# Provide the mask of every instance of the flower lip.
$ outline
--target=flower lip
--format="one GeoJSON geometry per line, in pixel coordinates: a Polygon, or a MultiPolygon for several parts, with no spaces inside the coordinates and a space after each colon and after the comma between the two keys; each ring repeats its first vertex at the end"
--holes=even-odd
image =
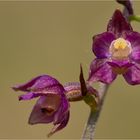
{"type": "Polygon", "coordinates": [[[124,61],[120,60],[112,60],[114,61],[110,61],[106,62],[111,66],[113,72],[117,74],[125,74],[128,70],[130,68],[135,64],[132,63],[128,60],[122,60],[124,61]]]}
{"type": "Polygon", "coordinates": [[[44,113],[46,113],[50,114],[55,111],[54,110],[54,109],[50,107],[46,107],[48,108],[41,108],[41,112],[44,113]]]}
{"type": "Polygon", "coordinates": [[[132,50],[131,43],[129,41],[122,38],[118,38],[118,39],[112,41],[109,49],[112,59],[119,60],[127,59],[130,54],[131,54],[132,50]]]}

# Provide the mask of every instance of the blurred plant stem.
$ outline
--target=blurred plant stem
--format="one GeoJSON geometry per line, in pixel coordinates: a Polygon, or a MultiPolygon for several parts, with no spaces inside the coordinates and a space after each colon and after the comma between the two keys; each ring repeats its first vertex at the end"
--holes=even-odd
{"type": "Polygon", "coordinates": [[[130,23],[131,21],[135,21],[140,22],[140,16],[138,15],[131,15],[130,17],[129,15],[129,19],[130,23]]]}
{"type": "Polygon", "coordinates": [[[83,133],[82,140],[94,140],[94,136],[95,132],[96,124],[100,115],[103,105],[104,101],[109,85],[101,83],[100,82],[100,86],[98,92],[99,90],[99,96],[100,102],[99,102],[97,110],[91,110],[90,113],[85,129],[83,133]]]}

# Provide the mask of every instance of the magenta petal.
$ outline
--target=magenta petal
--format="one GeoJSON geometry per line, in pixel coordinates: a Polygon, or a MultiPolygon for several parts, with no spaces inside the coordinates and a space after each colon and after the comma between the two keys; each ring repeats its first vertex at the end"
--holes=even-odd
{"type": "Polygon", "coordinates": [[[64,126],[65,128],[69,120],[70,113],[68,110],[67,114],[66,112],[63,118],[59,124],[55,124],[55,125],[52,130],[48,135],[48,137],[49,137],[58,131],[64,128],[64,126]]]}
{"type": "Polygon", "coordinates": [[[67,99],[65,98],[67,97],[62,97],[61,99],[61,103],[58,110],[57,109],[57,113],[55,114],[53,123],[56,124],[60,123],[62,121],[65,114],[69,109],[69,103],[67,99]]]}
{"type": "Polygon", "coordinates": [[[113,72],[117,74],[122,74],[126,73],[129,68],[135,64],[133,63],[132,63],[128,60],[120,60],[116,61],[114,60],[110,62],[106,62],[112,67],[113,72]]]}
{"type": "Polygon", "coordinates": [[[108,61],[107,63],[111,66],[115,68],[115,67],[122,68],[122,67],[127,68],[133,66],[131,65],[135,65],[134,64],[130,62],[130,61],[126,59],[127,60],[116,60],[108,61]]]}
{"type": "Polygon", "coordinates": [[[139,48],[135,49],[135,50],[131,55],[131,59],[138,63],[140,63],[140,48],[139,48]]]}
{"type": "Polygon", "coordinates": [[[13,87],[14,90],[29,91],[31,91],[35,93],[52,93],[63,94],[64,90],[63,86],[54,78],[48,75],[41,75],[43,76],[39,76],[30,81],[25,84],[13,87]]]}
{"type": "Polygon", "coordinates": [[[104,33],[97,35],[94,37],[93,42],[92,49],[97,58],[106,58],[110,56],[109,49],[109,48],[111,44],[111,43],[115,38],[113,34],[108,32],[104,32],[104,33]]]}
{"type": "Polygon", "coordinates": [[[45,89],[47,90],[48,89],[52,89],[50,88],[56,87],[57,88],[58,86],[60,91],[58,92],[61,92],[61,88],[63,92],[63,86],[54,78],[48,75],[44,75],[40,77],[31,88],[31,90],[38,91],[45,89]]]}
{"type": "Polygon", "coordinates": [[[97,59],[93,60],[90,66],[89,78],[88,79],[89,82],[94,82],[99,81],[104,83],[109,84],[114,80],[115,80],[116,76],[117,76],[112,70],[111,66],[108,64],[106,59],[97,59]]]}
{"type": "Polygon", "coordinates": [[[124,74],[123,75],[126,81],[131,85],[135,85],[140,84],[140,64],[136,64],[134,65],[128,69],[128,71],[124,74]]]}
{"type": "Polygon", "coordinates": [[[130,54],[130,58],[135,61],[139,63],[140,63],[140,33],[136,32],[129,32],[125,34],[126,37],[126,41],[127,39],[131,44],[132,49],[132,53],[130,54]]]}
{"type": "Polygon", "coordinates": [[[16,91],[20,90],[23,91],[29,91],[29,89],[27,88],[29,88],[34,85],[34,84],[37,80],[41,78],[41,76],[39,76],[35,78],[24,84],[15,86],[12,88],[16,91]]]}
{"type": "Polygon", "coordinates": [[[37,97],[41,95],[40,94],[36,94],[32,92],[29,92],[29,93],[19,96],[19,100],[29,100],[37,97]]]}
{"type": "Polygon", "coordinates": [[[40,106],[35,105],[29,119],[28,123],[32,125],[34,124],[41,123],[49,123],[53,121],[54,115],[54,114],[50,116],[46,115],[48,114],[44,115],[44,114],[41,110],[40,106]]]}
{"type": "Polygon", "coordinates": [[[111,32],[117,36],[115,37],[119,37],[122,36],[123,32],[132,31],[133,30],[131,26],[127,21],[123,15],[120,10],[116,10],[113,15],[111,19],[108,24],[107,29],[108,32],[111,32]]]}
{"type": "Polygon", "coordinates": [[[131,44],[131,46],[133,49],[137,47],[140,47],[140,33],[136,32],[128,32],[126,33],[125,34],[125,39],[129,41],[131,44]]]}
{"type": "Polygon", "coordinates": [[[45,96],[41,96],[37,101],[37,102],[34,107],[30,116],[29,120],[29,124],[45,123],[49,123],[53,121],[54,119],[55,114],[57,111],[60,105],[61,101],[61,97],[59,95],[55,95],[49,94],[45,96]]]}

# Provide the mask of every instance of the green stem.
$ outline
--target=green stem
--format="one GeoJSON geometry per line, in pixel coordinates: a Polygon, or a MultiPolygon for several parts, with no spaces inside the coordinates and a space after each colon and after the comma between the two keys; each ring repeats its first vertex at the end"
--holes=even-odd
{"type": "Polygon", "coordinates": [[[140,16],[136,15],[130,15],[129,17],[129,21],[135,21],[140,22],[140,16]]]}
{"type": "Polygon", "coordinates": [[[82,140],[94,140],[94,136],[95,132],[96,124],[100,115],[104,101],[109,85],[101,83],[100,84],[99,92],[100,102],[98,108],[96,111],[92,111],[91,109],[90,113],[85,129],[83,133],[82,140]]]}

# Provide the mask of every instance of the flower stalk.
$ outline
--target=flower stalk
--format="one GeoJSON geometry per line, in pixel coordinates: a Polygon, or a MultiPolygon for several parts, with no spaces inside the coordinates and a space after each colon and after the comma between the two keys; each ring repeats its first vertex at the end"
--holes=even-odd
{"type": "Polygon", "coordinates": [[[91,109],[89,117],[84,131],[82,136],[82,140],[94,140],[94,137],[96,125],[100,115],[103,105],[106,95],[109,85],[107,84],[100,83],[99,94],[100,101],[98,106],[97,110],[93,110],[91,109]]]}

